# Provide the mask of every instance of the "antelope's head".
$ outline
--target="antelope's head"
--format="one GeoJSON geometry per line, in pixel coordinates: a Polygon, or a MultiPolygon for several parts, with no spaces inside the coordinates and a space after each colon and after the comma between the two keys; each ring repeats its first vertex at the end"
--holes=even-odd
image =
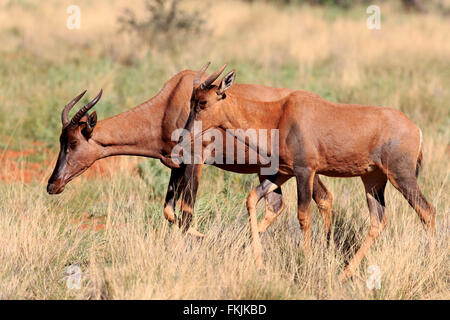
{"type": "Polygon", "coordinates": [[[47,190],[48,194],[58,194],[63,191],[67,183],[90,167],[99,157],[100,148],[98,144],[91,140],[92,133],[97,122],[97,115],[95,111],[89,115],[88,112],[99,100],[102,94],[102,89],[99,94],[91,101],[79,110],[71,120],[68,119],[69,112],[76,103],[82,98],[86,90],[76,97],[68,104],[64,108],[61,115],[62,123],[62,131],[60,137],[60,149],[56,165],[52,174],[48,181],[47,190]]]}
{"type": "MultiPolygon", "coordinates": [[[[220,116],[219,112],[221,108],[219,102],[223,101],[226,97],[226,92],[234,82],[236,76],[236,72],[234,69],[224,76],[219,85],[215,85],[213,84],[222,73],[227,65],[223,65],[219,70],[209,76],[205,81],[201,82],[201,79],[210,64],[209,61],[196,75],[193,82],[193,90],[190,102],[190,114],[184,128],[190,131],[195,120],[201,120],[202,122],[219,120],[220,116]]],[[[211,128],[215,124],[211,123],[203,123],[203,129],[211,128]]]]}

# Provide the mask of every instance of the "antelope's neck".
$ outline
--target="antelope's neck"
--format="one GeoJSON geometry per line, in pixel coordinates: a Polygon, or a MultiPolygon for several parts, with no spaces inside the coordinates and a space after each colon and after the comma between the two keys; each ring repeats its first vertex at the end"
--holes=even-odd
{"type": "Polygon", "coordinates": [[[122,155],[142,156],[162,159],[166,147],[163,138],[163,121],[168,108],[168,94],[162,90],[159,94],[146,102],[132,109],[101,121],[97,125],[94,130],[92,139],[100,146],[99,158],[103,158],[111,156],[122,155]]]}
{"type": "Polygon", "coordinates": [[[192,91],[192,79],[195,73],[188,70],[179,73],[170,79],[156,96],[136,107],[117,115],[98,122],[93,132],[92,138],[100,147],[99,158],[103,158],[118,155],[125,155],[142,156],[156,158],[170,165],[170,162],[165,162],[173,146],[176,142],[171,141],[171,133],[178,127],[182,127],[186,121],[189,110],[187,102],[192,91]],[[189,82],[189,86],[185,85],[189,82]]]}
{"type": "Polygon", "coordinates": [[[144,104],[133,109],[99,122],[94,130],[92,139],[100,146],[101,150],[98,157],[103,158],[118,155],[126,155],[143,156],[156,158],[160,158],[161,146],[161,127],[160,114],[163,108],[158,108],[155,104],[150,108],[144,108],[144,104]]]}

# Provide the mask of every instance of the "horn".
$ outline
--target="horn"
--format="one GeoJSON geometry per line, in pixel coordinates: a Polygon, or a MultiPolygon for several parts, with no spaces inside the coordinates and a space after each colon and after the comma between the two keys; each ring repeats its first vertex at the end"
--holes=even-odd
{"type": "Polygon", "coordinates": [[[90,102],[79,110],[72,119],[70,123],[73,126],[77,126],[81,118],[99,101],[102,95],[102,89],[101,89],[98,95],[90,102]]]}
{"type": "Polygon", "coordinates": [[[205,89],[211,86],[211,85],[220,75],[225,69],[227,65],[228,64],[224,64],[221,68],[214,73],[209,76],[203,83],[201,86],[202,89],[205,89]]]}
{"type": "Polygon", "coordinates": [[[200,84],[201,78],[209,66],[210,64],[210,62],[207,62],[202,68],[196,75],[193,82],[194,86],[198,86],[200,84]]]}
{"type": "Polygon", "coordinates": [[[69,124],[69,120],[68,118],[69,112],[76,103],[83,97],[87,90],[84,91],[73,99],[70,103],[65,106],[62,112],[61,117],[63,127],[67,126],[69,124]]]}

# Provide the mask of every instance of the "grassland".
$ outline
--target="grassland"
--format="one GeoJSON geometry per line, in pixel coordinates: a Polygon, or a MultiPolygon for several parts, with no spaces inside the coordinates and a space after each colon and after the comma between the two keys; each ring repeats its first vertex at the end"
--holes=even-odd
{"type": "MultiPolygon", "coordinates": [[[[297,6],[278,6],[262,3],[191,1],[183,5],[203,8],[206,24],[203,33],[181,40],[172,50],[161,49],[157,43],[143,44],[133,35],[118,32],[117,18],[129,4],[125,1],[12,1],[0,0],[0,234],[0,299],[65,299],[189,299],[450,299],[449,243],[450,71],[450,20],[435,10],[425,15],[403,13],[395,2],[381,5],[382,27],[377,31],[367,29],[365,7],[356,7],[347,11],[336,8],[297,6]],[[358,179],[323,179],[334,195],[334,245],[328,248],[324,243],[322,222],[313,204],[312,255],[307,258],[299,247],[301,236],[296,216],[296,192],[293,180],[283,187],[287,210],[262,237],[267,271],[259,274],[254,268],[249,243],[249,231],[244,201],[246,194],[256,182],[256,177],[233,174],[209,167],[204,171],[193,224],[207,235],[202,241],[183,236],[176,227],[169,226],[162,216],[162,204],[169,171],[157,161],[130,157],[102,161],[69,185],[61,196],[48,196],[44,187],[54,165],[60,129],[60,111],[68,100],[87,87],[90,97],[102,87],[105,93],[96,109],[101,119],[125,110],[153,96],[172,75],[183,69],[196,69],[209,60],[216,66],[224,62],[237,69],[239,82],[264,84],[312,91],[332,101],[388,106],[400,109],[422,128],[424,136],[424,165],[419,182],[426,196],[437,208],[436,249],[431,252],[427,250],[426,236],[415,213],[399,193],[389,184],[386,195],[389,223],[352,280],[342,284],[336,280],[346,261],[363,240],[368,230],[369,220],[362,184],[358,179]],[[84,273],[81,290],[68,290],[64,274],[68,266],[78,264],[84,273]],[[82,19],[80,31],[66,29],[67,6],[74,3],[81,7],[82,19]],[[378,265],[382,273],[381,290],[369,290],[366,285],[369,265],[378,265]]],[[[134,9],[143,5],[135,1],[134,9]]]]}

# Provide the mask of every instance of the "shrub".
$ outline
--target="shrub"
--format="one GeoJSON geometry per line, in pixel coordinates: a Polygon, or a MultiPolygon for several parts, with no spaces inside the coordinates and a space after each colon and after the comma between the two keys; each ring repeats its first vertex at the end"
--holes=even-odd
{"type": "Polygon", "coordinates": [[[152,48],[160,49],[167,48],[172,49],[176,48],[178,43],[188,35],[198,34],[205,22],[202,18],[199,10],[189,12],[179,7],[181,0],[170,0],[166,1],[160,0],[145,0],[145,9],[146,17],[140,20],[136,17],[135,12],[129,8],[125,9],[123,15],[118,18],[122,31],[134,33],[142,40],[144,44],[148,45],[152,48]]]}

